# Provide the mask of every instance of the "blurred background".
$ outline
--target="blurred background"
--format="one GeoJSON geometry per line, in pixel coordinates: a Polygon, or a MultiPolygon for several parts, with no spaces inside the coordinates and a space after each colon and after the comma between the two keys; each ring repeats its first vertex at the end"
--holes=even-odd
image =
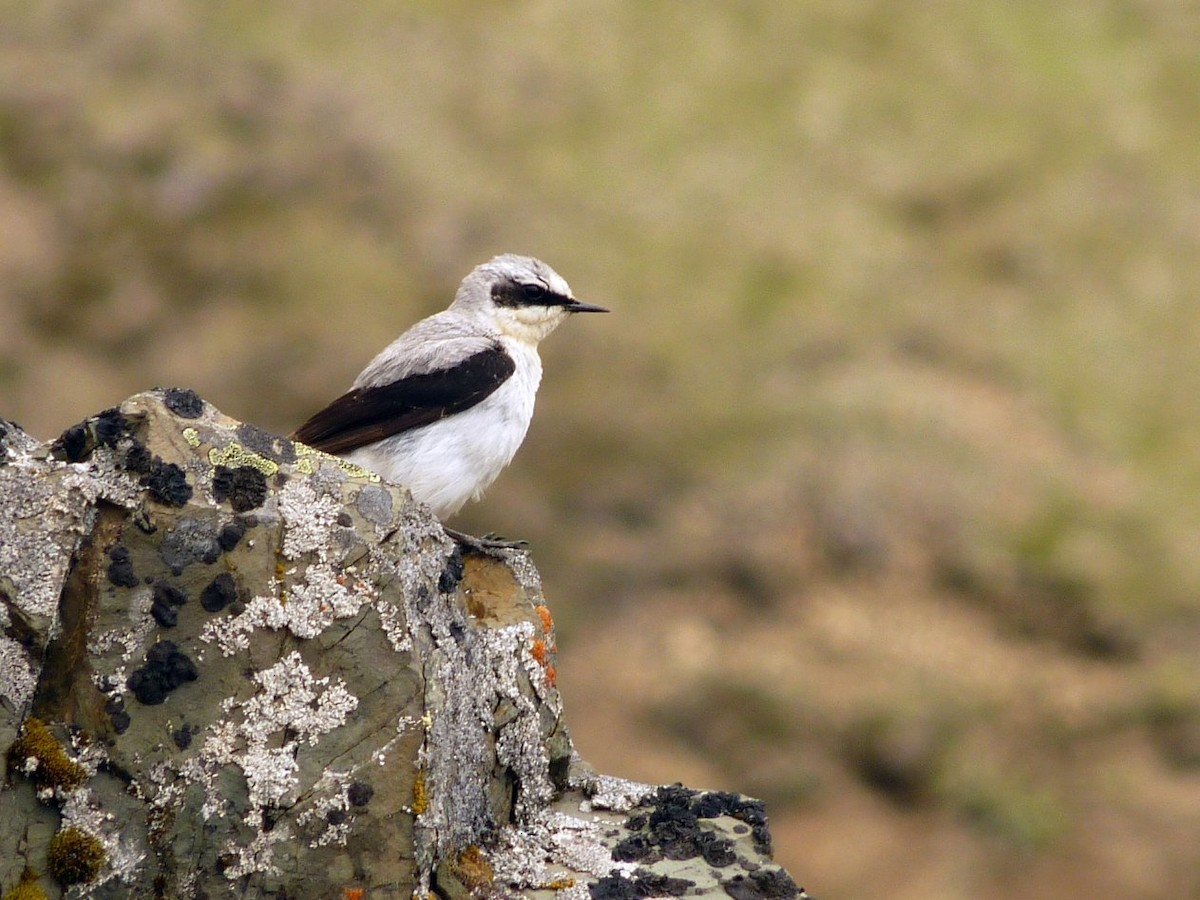
{"type": "Polygon", "coordinates": [[[603,772],[745,792],[767,800],[779,859],[817,898],[1174,898],[1200,895],[1200,466],[1200,13],[1177,0],[726,2],[445,2],[0,0],[0,412],[42,439],[153,384],[192,387],[227,414],[285,433],[347,387],[364,363],[415,319],[444,307],[469,268],[501,251],[539,255],[612,316],[572,320],[543,345],[546,376],[532,430],[515,463],[457,527],[530,539],[560,631],[559,677],[577,749],[603,772]]]}

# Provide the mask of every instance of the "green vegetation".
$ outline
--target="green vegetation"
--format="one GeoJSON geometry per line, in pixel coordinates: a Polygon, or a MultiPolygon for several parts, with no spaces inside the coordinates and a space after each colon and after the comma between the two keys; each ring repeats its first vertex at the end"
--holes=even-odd
{"type": "Polygon", "coordinates": [[[68,791],[75,789],[84,783],[88,776],[87,770],[68,756],[61,744],[41,720],[31,717],[22,726],[20,735],[9,748],[7,754],[8,770],[10,774],[20,773],[40,787],[68,791]]]}
{"type": "Polygon", "coordinates": [[[18,883],[2,895],[4,900],[47,900],[47,896],[38,883],[38,874],[30,869],[25,869],[18,883]]]}
{"type": "Polygon", "coordinates": [[[47,852],[47,872],[64,887],[77,884],[85,884],[95,879],[107,860],[103,845],[97,837],[89,832],[75,827],[67,827],[56,833],[50,841],[47,852]]]}
{"type": "Polygon", "coordinates": [[[580,751],[606,771],[765,793],[781,859],[819,897],[1184,896],[1200,892],[1195,856],[1200,719],[1192,675],[1200,626],[1200,382],[1195,123],[1200,120],[1200,16],[1166,0],[782,3],[382,3],[57,3],[51,10],[0,1],[0,412],[44,438],[150,384],[191,386],[227,413],[285,433],[348,384],[366,360],[416,317],[441,307],[469,267],[501,250],[537,254],[614,316],[570,324],[548,342],[538,416],[516,463],[457,526],[530,539],[560,631],[559,677],[580,751]]]}

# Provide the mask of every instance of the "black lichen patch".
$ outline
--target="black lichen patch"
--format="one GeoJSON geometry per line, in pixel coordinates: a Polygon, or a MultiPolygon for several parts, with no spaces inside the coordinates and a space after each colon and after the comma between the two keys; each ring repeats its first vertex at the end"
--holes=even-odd
{"type": "MultiPolygon", "coordinates": [[[[753,830],[756,826],[744,816],[754,817],[753,810],[761,810],[761,804],[731,793],[722,792],[700,793],[679,785],[659,787],[650,799],[651,809],[631,816],[625,823],[626,829],[636,832],[618,843],[611,853],[617,861],[651,863],[666,859],[678,861],[702,857],[709,866],[722,869],[738,860],[732,842],[700,824],[700,819],[728,815],[747,822],[753,830]]],[[[766,820],[763,814],[762,821],[764,833],[766,820]]],[[[755,832],[756,850],[759,835],[755,832]]]]}
{"type": "Polygon", "coordinates": [[[447,558],[444,568],[439,577],[438,587],[439,591],[444,594],[453,592],[464,577],[464,563],[461,549],[456,543],[454,548],[447,558]]]}
{"type": "Polygon", "coordinates": [[[123,546],[117,545],[108,550],[109,563],[107,570],[108,581],[117,586],[132,588],[140,583],[134,571],[129,550],[123,546]]]}
{"type": "Polygon", "coordinates": [[[233,521],[223,525],[219,532],[217,539],[218,545],[222,551],[227,553],[236,548],[245,534],[247,529],[246,523],[239,521],[233,521]]]}
{"type": "Polygon", "coordinates": [[[178,749],[185,750],[190,746],[193,736],[193,732],[190,725],[185,724],[172,733],[172,739],[178,749]]]}
{"type": "Polygon", "coordinates": [[[262,505],[267,495],[267,484],[264,474],[253,466],[243,465],[235,468],[216,466],[213,479],[213,494],[218,503],[228,501],[233,509],[238,512],[246,512],[262,505]]]}
{"type": "Polygon", "coordinates": [[[140,476],[146,475],[150,472],[154,457],[146,447],[138,441],[134,440],[126,450],[123,459],[123,465],[129,471],[140,476]]]}
{"type": "Polygon", "coordinates": [[[165,388],[163,392],[163,401],[165,406],[179,417],[189,419],[199,418],[203,414],[204,402],[195,391],[190,389],[172,388],[165,388]]]}
{"type": "Polygon", "coordinates": [[[141,475],[140,482],[149,492],[152,498],[161,503],[168,506],[182,507],[191,499],[193,492],[191,485],[187,482],[185,473],[178,465],[166,462],[154,455],[151,460],[145,473],[141,475]]]}
{"type": "Polygon", "coordinates": [[[202,608],[211,613],[216,613],[221,611],[231,604],[238,600],[237,584],[230,573],[222,573],[214,578],[210,584],[203,589],[200,600],[202,608]]]}
{"type": "Polygon", "coordinates": [[[286,463],[293,463],[296,458],[294,444],[289,440],[247,423],[242,423],[237,427],[236,432],[238,438],[246,448],[275,461],[286,463]]]}
{"type": "Polygon", "coordinates": [[[113,695],[106,700],[105,709],[114,730],[117,734],[123,734],[129,727],[131,723],[131,718],[126,709],[123,698],[119,695],[113,695]]]}
{"type": "Polygon", "coordinates": [[[179,650],[176,644],[170,641],[160,641],[148,651],[144,666],[134,670],[127,680],[127,686],[143,705],[158,705],[165,701],[169,693],[185,683],[198,679],[198,671],[192,660],[179,650]]]}
{"type": "Polygon", "coordinates": [[[175,607],[156,598],[152,603],[150,610],[152,616],[160,627],[167,628],[174,628],[178,623],[178,609],[175,607]]]}
{"type": "Polygon", "coordinates": [[[695,883],[686,879],[672,878],[664,875],[641,870],[636,871],[632,877],[628,877],[615,870],[610,874],[589,885],[589,892],[593,900],[638,900],[642,898],[672,896],[676,897],[683,896],[695,883]]]}
{"type": "Polygon", "coordinates": [[[343,824],[348,818],[346,811],[338,808],[331,808],[326,813],[326,820],[328,824],[335,826],[343,824]]]}
{"type": "MultiPolygon", "coordinates": [[[[715,791],[701,793],[693,799],[692,808],[700,818],[714,818],[720,816],[727,816],[737,819],[751,827],[755,850],[762,855],[771,855],[772,847],[765,806],[761,801],[748,798],[732,792],[715,791]]],[[[670,788],[660,788],[660,791],[676,790],[677,785],[670,788]]],[[[688,790],[681,787],[677,790],[688,790]]]]}
{"type": "Polygon", "coordinates": [[[746,875],[739,874],[722,883],[723,890],[735,900],[789,900],[808,896],[784,870],[776,868],[763,868],[746,875]]]}
{"type": "MultiPolygon", "coordinates": [[[[161,581],[154,585],[154,599],[150,606],[150,614],[158,620],[158,615],[154,610],[170,610],[175,611],[187,602],[187,593],[171,584],[161,581]]],[[[159,625],[163,624],[160,619],[159,625]]]]}
{"type": "Polygon", "coordinates": [[[129,420],[117,408],[111,408],[100,413],[90,420],[97,444],[101,446],[114,446],[121,436],[129,430],[129,420]]]}
{"type": "Polygon", "coordinates": [[[359,780],[351,783],[347,792],[347,797],[351,805],[357,808],[365,807],[368,804],[374,793],[374,789],[369,783],[359,780]]]}
{"type": "Polygon", "coordinates": [[[87,770],[68,756],[65,750],[46,725],[39,718],[29,717],[22,727],[20,735],[7,750],[8,772],[23,774],[40,787],[67,790],[71,790],[83,784],[88,778],[87,770]]]}
{"type": "Polygon", "coordinates": [[[56,458],[72,462],[79,462],[87,459],[97,447],[112,447],[129,429],[129,421],[117,408],[110,408],[67,429],[51,446],[51,453],[56,458]]]}
{"type": "Polygon", "coordinates": [[[205,518],[182,517],[162,540],[159,550],[164,563],[177,575],[187,566],[197,562],[209,564],[217,562],[220,558],[222,551],[218,541],[218,534],[214,523],[205,518]]]}
{"type": "Polygon", "coordinates": [[[94,447],[88,444],[88,434],[85,423],[78,423],[67,428],[51,446],[51,452],[57,458],[64,459],[68,462],[78,462],[86,458],[94,447]]]}

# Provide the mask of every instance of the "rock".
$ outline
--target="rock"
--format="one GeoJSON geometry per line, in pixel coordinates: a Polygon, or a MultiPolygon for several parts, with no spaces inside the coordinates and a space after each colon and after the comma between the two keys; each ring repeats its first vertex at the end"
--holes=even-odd
{"type": "Polygon", "coordinates": [[[564,895],[577,899],[705,893],[788,898],[803,896],[789,877],[771,863],[762,805],[738,796],[639,785],[595,774],[573,753],[555,684],[553,624],[528,555],[465,556],[407,492],[356,466],[227,418],[188,390],[141,393],[40,445],[8,422],[0,425],[0,747],[7,748],[7,779],[0,797],[0,888],[95,897],[358,897],[564,895]]]}

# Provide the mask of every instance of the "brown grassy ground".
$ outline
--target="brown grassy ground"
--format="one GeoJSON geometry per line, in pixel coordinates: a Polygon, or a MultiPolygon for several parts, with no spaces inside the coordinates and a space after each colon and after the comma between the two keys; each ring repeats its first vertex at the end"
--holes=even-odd
{"type": "Polygon", "coordinates": [[[601,768],[629,776],[745,790],[768,799],[780,859],[820,898],[1180,897],[1200,894],[1200,602],[1200,474],[1199,66],[1200,16],[1171,0],[1067,2],[617,3],[148,2],[0,3],[0,411],[43,438],[149,384],[190,385],[230,414],[285,432],[346,385],[364,362],[413,319],[441,306],[470,265],[504,250],[539,254],[614,316],[574,322],[548,342],[540,413],[517,463],[460,526],[531,538],[562,631],[560,677],[579,750],[601,768]]]}

